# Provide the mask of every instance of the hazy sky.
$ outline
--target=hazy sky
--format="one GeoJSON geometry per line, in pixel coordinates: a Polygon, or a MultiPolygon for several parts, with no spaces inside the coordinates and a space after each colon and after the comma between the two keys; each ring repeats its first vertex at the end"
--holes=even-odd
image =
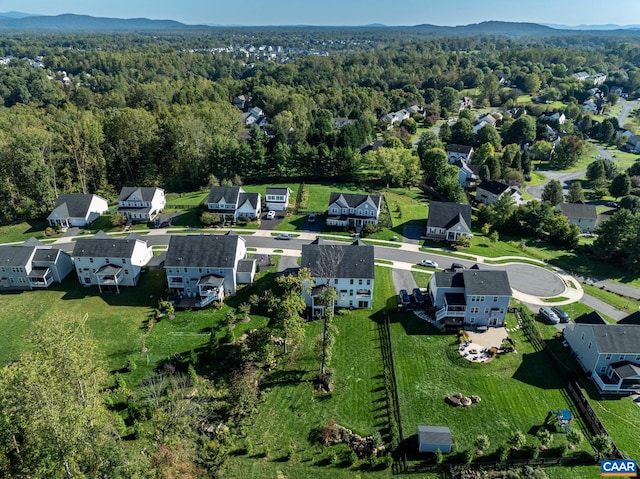
{"type": "Polygon", "coordinates": [[[640,0],[448,0],[208,0],[0,0],[0,12],[17,11],[35,14],[52,15],[71,13],[108,17],[125,18],[143,17],[155,19],[170,19],[190,24],[292,25],[296,24],[319,25],[361,25],[375,23],[390,25],[413,25],[427,23],[439,25],[460,25],[490,20],[564,24],[570,26],[584,24],[610,24],[627,25],[640,23],[640,0]]]}

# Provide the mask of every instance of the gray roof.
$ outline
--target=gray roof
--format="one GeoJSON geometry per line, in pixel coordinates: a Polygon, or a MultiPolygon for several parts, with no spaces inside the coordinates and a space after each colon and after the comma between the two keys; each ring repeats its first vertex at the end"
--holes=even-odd
{"type": "Polygon", "coordinates": [[[253,209],[257,209],[260,199],[260,193],[240,193],[238,200],[238,207],[242,205],[248,200],[253,209]]]}
{"type": "Polygon", "coordinates": [[[600,315],[597,311],[591,311],[593,312],[583,314],[573,320],[577,324],[608,324],[600,315]]]}
{"type": "Polygon", "coordinates": [[[488,192],[496,195],[500,195],[509,189],[509,185],[502,182],[493,180],[484,181],[477,186],[477,190],[480,189],[484,190],[488,192]]]}
{"type": "Polygon", "coordinates": [[[443,288],[461,288],[465,287],[463,275],[459,272],[436,272],[433,276],[435,279],[435,283],[436,287],[443,288]]]}
{"type": "Polygon", "coordinates": [[[34,249],[34,247],[26,246],[0,246],[0,266],[5,267],[25,267],[30,259],[34,249]]]}
{"type": "Polygon", "coordinates": [[[449,152],[454,153],[462,153],[467,155],[470,154],[473,149],[472,146],[454,144],[450,144],[446,146],[446,152],[449,153],[449,152]]]}
{"type": "Polygon", "coordinates": [[[207,198],[207,203],[218,203],[224,198],[226,203],[233,203],[237,204],[240,193],[244,191],[238,186],[227,187],[219,186],[212,186],[210,190],[209,194],[207,198]]]}
{"type": "Polygon", "coordinates": [[[160,189],[155,187],[122,187],[118,200],[119,201],[127,201],[132,195],[136,197],[136,201],[151,202],[156,193],[160,189]]]}
{"type": "Polygon", "coordinates": [[[588,204],[574,203],[561,203],[557,206],[567,218],[578,218],[597,219],[597,213],[595,205],[588,204]]]}
{"type": "Polygon", "coordinates": [[[322,278],[375,278],[374,263],[374,249],[373,245],[359,244],[329,244],[320,239],[302,246],[302,258],[301,267],[310,269],[312,276],[322,278]],[[338,262],[334,261],[337,257],[338,262]]]}
{"type": "Polygon", "coordinates": [[[447,444],[451,444],[452,442],[451,432],[449,428],[444,426],[418,426],[418,435],[420,444],[432,444],[436,445],[447,444]]]}
{"type": "Polygon", "coordinates": [[[431,201],[429,207],[429,213],[427,227],[433,227],[449,229],[450,228],[461,220],[462,220],[470,230],[471,224],[471,206],[467,204],[450,203],[446,202],[431,201]]]}
{"type": "Polygon", "coordinates": [[[244,273],[249,273],[253,271],[254,271],[255,267],[256,260],[254,259],[241,259],[238,263],[237,272],[244,273]]]}
{"type": "Polygon", "coordinates": [[[171,237],[164,265],[165,267],[196,267],[233,268],[236,266],[236,253],[239,246],[240,237],[236,235],[212,235],[204,234],[202,235],[175,235],[171,237]]]}
{"type": "Polygon", "coordinates": [[[364,202],[368,201],[372,204],[379,210],[380,204],[380,196],[378,195],[357,194],[336,192],[332,192],[329,201],[329,205],[330,205],[336,202],[340,202],[350,208],[356,208],[364,202]]]}
{"type": "Polygon", "coordinates": [[[500,270],[466,270],[461,272],[464,278],[464,282],[467,295],[480,295],[509,296],[512,294],[507,272],[500,270]]]}
{"type": "Polygon", "coordinates": [[[90,257],[113,258],[131,258],[136,244],[139,241],[146,245],[146,241],[134,235],[129,236],[125,238],[105,237],[104,232],[102,235],[98,234],[91,238],[81,238],[76,241],[72,255],[74,257],[90,257]]]}
{"type": "Polygon", "coordinates": [[[628,361],[617,362],[611,365],[620,378],[625,379],[629,378],[640,377],[640,366],[635,364],[628,361]]]}
{"type": "Polygon", "coordinates": [[[62,250],[55,248],[44,248],[40,247],[42,248],[37,248],[33,258],[33,262],[55,262],[62,250]]]}
{"type": "Polygon", "coordinates": [[[288,187],[267,187],[266,190],[266,194],[269,195],[287,195],[290,191],[288,187]]]}
{"type": "MultiPolygon", "coordinates": [[[[594,325],[582,325],[583,327],[592,328],[597,345],[599,353],[640,354],[640,326],[636,325],[606,324],[598,324],[594,325]]],[[[581,325],[575,325],[576,328],[581,325]]]]}
{"type": "Polygon", "coordinates": [[[98,195],[88,194],[60,194],[51,213],[55,212],[62,217],[69,218],[83,218],[87,216],[93,197],[98,195]]]}

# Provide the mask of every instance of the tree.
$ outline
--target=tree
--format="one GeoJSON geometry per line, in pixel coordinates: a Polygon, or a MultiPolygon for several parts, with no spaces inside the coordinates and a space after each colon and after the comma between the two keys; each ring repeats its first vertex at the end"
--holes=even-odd
{"type": "Polygon", "coordinates": [[[633,195],[627,195],[620,200],[620,207],[629,210],[634,213],[640,213],[640,197],[633,195]]]}
{"type": "Polygon", "coordinates": [[[570,187],[568,191],[567,200],[568,203],[575,203],[584,202],[585,197],[581,182],[577,180],[571,182],[570,187]]]}
{"type": "Polygon", "coordinates": [[[550,163],[551,167],[558,169],[566,169],[576,164],[584,152],[584,142],[578,137],[574,135],[568,135],[561,139],[553,155],[552,155],[550,163]]]}
{"type": "Polygon", "coordinates": [[[545,161],[549,161],[551,155],[554,148],[553,144],[549,142],[544,140],[540,140],[535,143],[529,150],[530,154],[533,159],[545,161]]]}
{"type": "Polygon", "coordinates": [[[563,193],[562,186],[560,182],[556,180],[551,180],[544,188],[541,197],[542,201],[548,202],[553,205],[563,202],[564,198],[563,193]]]}
{"type": "Polygon", "coordinates": [[[592,443],[597,455],[598,460],[599,460],[613,453],[613,441],[609,435],[603,434],[599,434],[594,437],[592,443]]]}
{"type": "MultiPolygon", "coordinates": [[[[598,236],[593,244],[593,251],[596,256],[608,260],[616,258],[624,260],[632,256],[638,246],[638,239],[640,236],[640,214],[635,214],[629,210],[625,209],[620,209],[614,213],[610,219],[599,226],[597,230],[598,236]]],[[[636,267],[631,263],[630,267],[636,267]]]]}
{"type": "Polygon", "coordinates": [[[579,429],[573,428],[567,433],[567,441],[572,445],[576,446],[580,444],[584,439],[584,435],[583,434],[579,429]]]}
{"type": "Polygon", "coordinates": [[[512,434],[508,441],[508,442],[513,448],[517,449],[521,449],[526,443],[526,436],[519,430],[515,430],[512,434]]]}
{"type": "Polygon", "coordinates": [[[495,158],[495,151],[493,145],[490,143],[484,143],[475,150],[472,160],[473,164],[483,165],[489,158],[495,158]]]}
{"type": "Polygon", "coordinates": [[[457,111],[459,98],[459,93],[454,88],[446,86],[439,93],[439,98],[440,106],[445,109],[449,111],[457,111]]]}
{"type": "Polygon", "coordinates": [[[420,177],[420,162],[418,157],[410,150],[402,148],[383,148],[373,151],[367,152],[364,159],[371,170],[376,170],[384,183],[388,186],[395,186],[408,187],[415,186],[419,183],[420,177]]]}
{"type": "Polygon", "coordinates": [[[534,118],[528,115],[524,115],[514,121],[506,131],[504,138],[506,143],[516,143],[520,144],[524,142],[531,142],[535,140],[536,136],[536,123],[534,118]]]}
{"type": "Polygon", "coordinates": [[[609,188],[610,195],[616,198],[620,198],[629,194],[631,190],[631,180],[628,174],[624,173],[620,173],[620,174],[614,177],[609,188]]]}
{"type": "Polygon", "coordinates": [[[487,143],[491,143],[495,150],[501,149],[502,145],[502,140],[498,131],[493,125],[487,124],[478,130],[475,136],[475,145],[481,145],[487,143]]]}
{"type": "Polygon", "coordinates": [[[430,131],[423,133],[420,137],[417,148],[419,158],[422,160],[427,150],[434,148],[444,149],[444,145],[440,139],[435,133],[430,131]]]}
{"type": "Polygon", "coordinates": [[[472,145],[474,138],[473,127],[470,121],[465,118],[460,118],[451,128],[451,142],[455,144],[466,145],[472,145]]]}
{"type": "Polygon", "coordinates": [[[423,152],[421,158],[421,165],[424,172],[424,179],[427,184],[436,184],[447,166],[449,164],[447,155],[443,148],[432,148],[423,152]]]}
{"type": "Polygon", "coordinates": [[[595,161],[590,163],[587,168],[586,175],[589,181],[593,183],[597,181],[605,178],[605,167],[603,161],[595,161]]]}

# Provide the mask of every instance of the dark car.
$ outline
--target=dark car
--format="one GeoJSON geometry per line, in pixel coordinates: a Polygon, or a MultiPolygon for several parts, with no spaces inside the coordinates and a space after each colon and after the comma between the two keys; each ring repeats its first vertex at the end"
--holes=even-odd
{"type": "Polygon", "coordinates": [[[411,302],[411,298],[407,290],[405,289],[401,289],[399,293],[399,297],[400,301],[403,306],[408,306],[411,302]]]}
{"type": "Polygon", "coordinates": [[[449,271],[455,272],[465,270],[467,269],[467,267],[459,263],[452,263],[450,268],[449,271]]]}
{"type": "Polygon", "coordinates": [[[567,323],[571,320],[570,319],[569,315],[562,309],[559,307],[555,306],[551,308],[552,310],[560,320],[560,323],[567,323]]]}
{"type": "Polygon", "coordinates": [[[413,296],[415,300],[418,305],[422,305],[425,303],[426,299],[425,295],[422,292],[419,288],[414,288],[413,291],[413,296]]]}

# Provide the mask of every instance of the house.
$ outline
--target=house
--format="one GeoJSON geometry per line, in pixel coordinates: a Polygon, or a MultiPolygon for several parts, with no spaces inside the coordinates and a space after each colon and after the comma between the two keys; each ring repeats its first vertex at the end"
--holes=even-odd
{"type": "Polygon", "coordinates": [[[576,358],[585,372],[589,373],[591,378],[602,393],[627,393],[640,392],[640,325],[634,324],[576,324],[568,324],[564,331],[564,337],[576,358]]]}
{"type": "Polygon", "coordinates": [[[288,205],[291,192],[288,187],[280,188],[282,187],[267,187],[265,196],[266,206],[267,210],[272,211],[286,211],[288,205]]]}
{"type": "Polygon", "coordinates": [[[94,194],[60,194],[52,211],[46,219],[51,227],[59,227],[63,228],[74,227],[81,227],[86,226],[94,221],[100,216],[108,211],[108,204],[106,199],[94,194]]]}
{"type": "Polygon", "coordinates": [[[489,270],[469,269],[456,272],[442,272],[434,273],[429,282],[429,295],[432,303],[436,310],[435,316],[437,321],[446,326],[491,327],[502,327],[504,323],[512,292],[506,271],[498,270],[489,270]]]}
{"type": "Polygon", "coordinates": [[[473,170],[464,160],[458,159],[452,164],[459,168],[458,181],[460,185],[464,188],[471,188],[476,185],[477,177],[473,170]]]}
{"type": "Polygon", "coordinates": [[[580,81],[586,81],[589,76],[589,74],[588,73],[584,71],[580,71],[571,75],[574,79],[575,78],[580,81]]]}
{"type": "Polygon", "coordinates": [[[469,97],[464,96],[459,102],[459,111],[461,111],[465,109],[469,109],[473,108],[474,104],[472,99],[469,97]]]}
{"type": "Polygon", "coordinates": [[[245,239],[235,234],[217,235],[203,234],[199,235],[177,235],[170,238],[164,266],[170,292],[179,308],[184,298],[193,300],[188,307],[204,307],[214,301],[222,301],[226,295],[235,295],[238,284],[249,284],[253,282],[256,270],[255,260],[246,258],[246,244],[245,239]]]}
{"type": "Polygon", "coordinates": [[[473,147],[465,145],[450,144],[446,146],[446,151],[449,163],[452,164],[459,159],[463,160],[467,163],[470,163],[473,155],[474,151],[473,147]]]}
{"type": "Polygon", "coordinates": [[[250,104],[251,101],[248,95],[239,95],[233,99],[233,104],[239,109],[243,111],[245,111],[250,104]]]}
{"type": "Polygon", "coordinates": [[[452,437],[450,429],[444,426],[418,426],[418,452],[428,452],[435,453],[438,449],[443,453],[450,453],[452,449],[452,437]]]}
{"type": "Polygon", "coordinates": [[[601,85],[606,81],[607,77],[607,75],[603,73],[597,73],[597,74],[589,76],[588,79],[592,81],[596,86],[601,85]]]}
{"type": "Polygon", "coordinates": [[[563,125],[566,121],[566,117],[564,113],[558,112],[545,112],[540,115],[539,119],[550,122],[555,122],[557,121],[559,125],[563,125]]]}
{"type": "Polygon", "coordinates": [[[154,220],[157,215],[163,210],[166,204],[165,193],[164,189],[153,187],[123,187],[118,198],[118,206],[117,213],[125,215],[129,221],[136,222],[148,222],[154,220]]]}
{"type": "Polygon", "coordinates": [[[238,186],[227,187],[219,186],[212,186],[206,202],[209,213],[210,212],[219,214],[221,222],[235,222],[241,218],[255,220],[261,215],[261,195],[258,193],[248,193],[238,186]]]}
{"type": "Polygon", "coordinates": [[[633,135],[629,137],[626,144],[626,148],[629,152],[634,153],[640,153],[640,135],[633,135]]]}
{"type": "Polygon", "coordinates": [[[457,241],[459,237],[464,236],[471,238],[472,234],[471,229],[471,206],[467,204],[462,204],[431,201],[429,207],[429,213],[427,223],[426,237],[430,239],[452,241],[457,241]]]}
{"type": "Polygon", "coordinates": [[[345,118],[347,117],[336,117],[332,119],[337,128],[341,130],[343,128],[348,125],[356,124],[356,120],[345,118]]]}
{"type": "Polygon", "coordinates": [[[411,115],[416,114],[420,114],[421,116],[424,112],[424,110],[422,106],[415,104],[410,106],[406,109],[409,114],[411,115]]]}
{"type": "Polygon", "coordinates": [[[63,251],[43,244],[35,238],[30,238],[21,245],[0,245],[0,290],[22,290],[45,289],[54,283],[60,283],[73,269],[73,263],[70,255],[63,251]]]}
{"type": "Polygon", "coordinates": [[[309,292],[303,292],[303,297],[313,316],[322,315],[324,311],[324,305],[319,301],[323,291],[329,287],[334,288],[337,294],[335,303],[335,307],[371,309],[375,275],[373,246],[357,241],[352,244],[336,244],[328,243],[321,238],[317,238],[314,242],[302,246],[302,256],[301,267],[309,269],[314,282],[309,292]]]}
{"type": "Polygon", "coordinates": [[[332,192],[329,199],[328,214],[326,222],[327,226],[335,226],[360,228],[370,224],[375,225],[377,224],[380,211],[381,198],[379,195],[357,194],[332,192]]]}
{"type": "Polygon", "coordinates": [[[485,180],[476,187],[476,200],[481,203],[488,205],[494,204],[505,196],[510,196],[513,200],[514,204],[518,205],[522,203],[522,196],[518,188],[511,186],[499,181],[491,180],[485,180]]]}
{"type": "Polygon", "coordinates": [[[152,248],[143,237],[133,234],[126,237],[112,237],[101,231],[91,238],[81,238],[76,241],[72,254],[75,268],[80,284],[87,287],[97,285],[100,292],[115,290],[118,294],[121,286],[135,286],[138,282],[140,276],[145,265],[150,261],[153,256],[152,248]]]}
{"type": "Polygon", "coordinates": [[[578,203],[559,203],[557,206],[568,219],[569,223],[577,225],[583,233],[591,233],[595,231],[597,219],[597,211],[595,205],[578,203]]]}
{"type": "Polygon", "coordinates": [[[372,143],[365,145],[362,146],[360,152],[363,155],[368,152],[371,151],[377,151],[381,148],[382,148],[384,144],[384,140],[380,139],[376,139],[372,143]]]}
{"type": "Polygon", "coordinates": [[[254,124],[259,124],[264,118],[264,113],[262,109],[258,107],[252,107],[249,111],[242,114],[242,116],[245,126],[250,126],[254,124]]]}
{"type": "Polygon", "coordinates": [[[487,125],[496,126],[498,120],[491,114],[487,113],[478,117],[475,123],[473,129],[475,135],[478,131],[482,128],[487,125]]]}

